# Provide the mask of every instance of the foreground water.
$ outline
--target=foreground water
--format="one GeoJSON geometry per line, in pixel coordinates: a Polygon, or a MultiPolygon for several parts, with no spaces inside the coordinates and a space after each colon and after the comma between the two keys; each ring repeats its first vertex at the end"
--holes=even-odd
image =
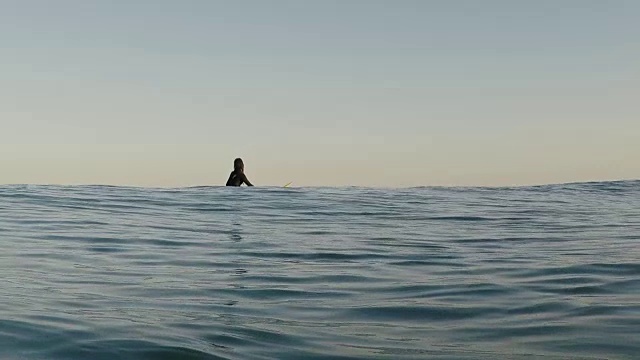
{"type": "Polygon", "coordinates": [[[640,354],[640,181],[513,188],[327,189],[226,188],[150,189],[107,187],[0,186],[0,272],[0,359],[454,359],[587,358],[633,359],[640,354]]]}

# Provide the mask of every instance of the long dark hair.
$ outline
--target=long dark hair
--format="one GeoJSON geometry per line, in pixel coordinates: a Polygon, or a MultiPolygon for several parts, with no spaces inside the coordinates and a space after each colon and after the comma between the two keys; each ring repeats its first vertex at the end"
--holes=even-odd
{"type": "Polygon", "coordinates": [[[243,166],[244,164],[242,159],[240,158],[236,158],[234,161],[234,169],[237,169],[243,166]]]}

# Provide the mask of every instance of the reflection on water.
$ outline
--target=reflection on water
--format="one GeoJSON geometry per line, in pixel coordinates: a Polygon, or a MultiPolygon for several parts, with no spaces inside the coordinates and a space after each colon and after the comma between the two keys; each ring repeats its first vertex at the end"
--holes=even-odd
{"type": "Polygon", "coordinates": [[[232,223],[231,229],[230,232],[230,240],[235,241],[241,241],[242,239],[242,226],[237,217],[232,223]]]}

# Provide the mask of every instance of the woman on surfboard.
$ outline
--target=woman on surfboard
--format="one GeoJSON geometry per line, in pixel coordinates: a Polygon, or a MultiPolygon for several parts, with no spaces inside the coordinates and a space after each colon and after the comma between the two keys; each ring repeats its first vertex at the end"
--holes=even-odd
{"type": "Polygon", "coordinates": [[[234,161],[234,170],[232,171],[226,184],[226,186],[240,186],[244,183],[248,186],[253,186],[246,176],[244,172],[244,164],[242,158],[236,158],[234,161]]]}

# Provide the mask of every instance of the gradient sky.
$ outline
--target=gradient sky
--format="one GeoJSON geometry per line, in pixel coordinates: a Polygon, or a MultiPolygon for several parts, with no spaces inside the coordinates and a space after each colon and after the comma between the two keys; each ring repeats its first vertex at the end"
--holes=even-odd
{"type": "Polygon", "coordinates": [[[560,0],[447,1],[401,0],[176,1],[172,0],[0,0],[0,183],[108,184],[146,186],[224,185],[235,156],[244,157],[249,178],[257,185],[354,185],[377,186],[460,185],[511,185],[640,178],[640,1],[560,0]]]}

